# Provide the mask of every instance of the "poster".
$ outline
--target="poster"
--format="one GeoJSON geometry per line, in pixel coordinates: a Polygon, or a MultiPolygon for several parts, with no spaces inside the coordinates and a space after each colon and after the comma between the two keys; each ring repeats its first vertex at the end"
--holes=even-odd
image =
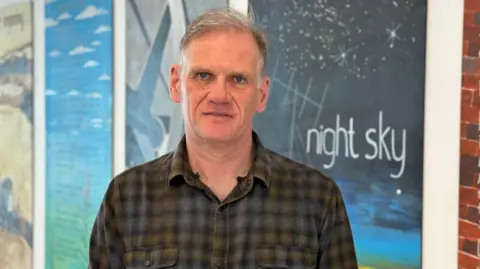
{"type": "Polygon", "coordinates": [[[89,239],[94,220],[106,189],[112,177],[112,83],[111,79],[113,66],[112,1],[76,0],[47,1],[45,8],[46,32],[46,147],[47,155],[46,170],[46,268],[57,269],[87,269],[89,239]]]}
{"type": "Polygon", "coordinates": [[[127,54],[126,67],[126,167],[142,164],[166,153],[176,147],[183,133],[183,122],[180,107],[171,101],[168,92],[170,68],[172,64],[178,63],[180,41],[187,26],[197,16],[211,8],[227,7],[227,0],[207,0],[203,1],[191,0],[160,0],[156,1],[130,0],[126,2],[126,50],[127,54]]]}
{"type": "Polygon", "coordinates": [[[423,144],[426,8],[426,1],[395,0],[391,1],[367,1],[329,0],[313,1],[303,0],[291,1],[251,0],[250,5],[259,26],[267,31],[270,43],[267,73],[271,78],[270,98],[265,112],[256,117],[254,126],[267,147],[289,157],[325,172],[337,182],[343,194],[352,225],[359,264],[362,268],[391,269],[421,269],[422,224],[423,144]]]}
{"type": "Polygon", "coordinates": [[[33,54],[32,11],[33,7],[32,2],[24,0],[0,2],[0,142],[0,268],[32,268],[33,249],[32,251],[33,199],[33,108],[33,68],[32,61],[33,54]]]}

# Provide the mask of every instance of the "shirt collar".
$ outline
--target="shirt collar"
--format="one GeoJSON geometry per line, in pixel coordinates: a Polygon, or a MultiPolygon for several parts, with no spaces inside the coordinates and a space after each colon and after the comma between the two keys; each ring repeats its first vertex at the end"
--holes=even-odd
{"type": "MultiPolygon", "coordinates": [[[[257,133],[252,131],[254,158],[253,164],[246,177],[253,176],[253,178],[261,181],[267,189],[270,187],[271,159],[269,152],[263,145],[257,133]]],[[[194,180],[197,178],[189,165],[187,155],[186,138],[184,134],[177,147],[173,152],[168,179],[168,184],[171,185],[177,180],[185,181],[194,180]]]]}

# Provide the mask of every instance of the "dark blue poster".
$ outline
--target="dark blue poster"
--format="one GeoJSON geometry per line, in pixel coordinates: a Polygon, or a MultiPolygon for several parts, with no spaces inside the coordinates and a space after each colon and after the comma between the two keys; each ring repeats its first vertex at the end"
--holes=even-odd
{"type": "Polygon", "coordinates": [[[359,262],[362,268],[403,269],[421,267],[423,140],[426,9],[426,1],[341,0],[331,1],[288,1],[256,0],[249,3],[258,24],[267,31],[269,38],[269,56],[267,64],[267,75],[271,77],[270,98],[265,112],[256,117],[254,127],[268,147],[284,155],[323,171],[335,180],[343,192],[352,225],[359,262]]]}

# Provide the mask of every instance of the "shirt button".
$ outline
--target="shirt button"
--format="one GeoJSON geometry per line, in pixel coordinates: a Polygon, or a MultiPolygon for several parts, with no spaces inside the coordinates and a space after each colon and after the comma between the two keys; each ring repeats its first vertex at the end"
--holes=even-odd
{"type": "Polygon", "coordinates": [[[150,260],[146,260],[145,262],[145,266],[147,266],[147,267],[151,265],[151,261],[150,260]]]}

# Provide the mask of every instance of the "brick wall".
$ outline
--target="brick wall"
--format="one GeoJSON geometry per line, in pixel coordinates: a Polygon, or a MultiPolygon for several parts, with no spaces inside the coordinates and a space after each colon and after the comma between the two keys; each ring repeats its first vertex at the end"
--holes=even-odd
{"type": "Polygon", "coordinates": [[[465,0],[464,23],[463,49],[461,121],[460,178],[459,247],[458,257],[459,269],[480,269],[480,174],[480,150],[479,146],[480,134],[480,90],[479,86],[480,76],[480,0],[465,0]]]}

